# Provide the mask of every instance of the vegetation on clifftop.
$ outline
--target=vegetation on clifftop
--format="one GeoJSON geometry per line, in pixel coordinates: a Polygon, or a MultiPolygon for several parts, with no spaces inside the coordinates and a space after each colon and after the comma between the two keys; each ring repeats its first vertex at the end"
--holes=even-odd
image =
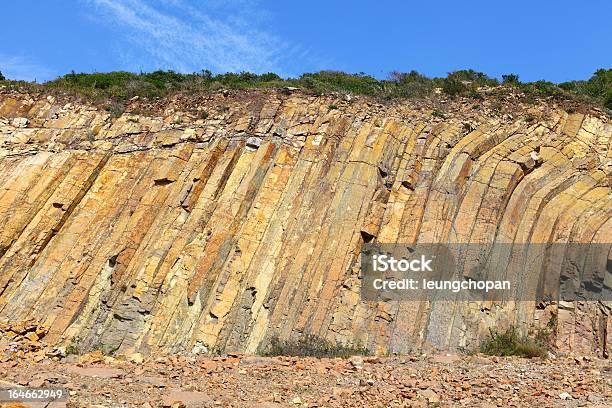
{"type": "Polygon", "coordinates": [[[590,79],[573,81],[556,84],[546,81],[521,83],[517,74],[502,75],[502,82],[483,73],[469,69],[451,72],[445,78],[429,78],[416,72],[392,72],[387,79],[379,80],[363,73],[353,74],[336,71],[325,71],[304,74],[299,77],[284,79],[274,73],[256,74],[246,72],[217,74],[204,70],[198,73],[183,74],[172,71],[158,71],[147,73],[116,72],[102,73],[70,73],[42,84],[6,80],[0,72],[0,85],[31,90],[47,90],[74,93],[93,101],[110,100],[121,103],[135,96],[148,97],[161,97],[174,93],[184,93],[189,94],[227,89],[276,88],[295,87],[318,94],[337,92],[364,95],[387,100],[402,98],[422,98],[438,91],[452,98],[461,96],[482,99],[481,90],[496,88],[507,92],[520,91],[531,98],[576,99],[601,105],[612,111],[612,69],[599,69],[590,79]]]}

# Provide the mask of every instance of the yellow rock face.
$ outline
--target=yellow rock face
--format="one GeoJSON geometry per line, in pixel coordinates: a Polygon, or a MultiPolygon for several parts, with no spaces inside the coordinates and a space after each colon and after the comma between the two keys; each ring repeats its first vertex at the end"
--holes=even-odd
{"type": "MultiPolygon", "coordinates": [[[[400,105],[384,107],[369,102],[260,91],[236,96],[210,95],[182,109],[171,100],[161,116],[127,113],[116,119],[96,108],[72,103],[62,105],[53,98],[0,92],[0,319],[18,321],[34,319],[49,330],[46,342],[67,344],[77,339],[82,350],[104,347],[123,353],[168,353],[194,350],[254,352],[272,336],[298,337],[307,332],[341,343],[359,343],[377,352],[410,352],[431,347],[446,349],[474,346],[492,326],[513,324],[525,329],[546,326],[555,314],[557,347],[568,352],[605,354],[611,345],[612,321],[609,304],[584,302],[538,305],[533,302],[494,302],[485,305],[462,302],[367,302],[360,299],[359,253],[364,241],[465,243],[584,242],[608,243],[612,241],[612,126],[606,118],[547,109],[542,121],[528,123],[515,114],[513,119],[456,111],[445,119],[400,105]]],[[[540,270],[518,277],[526,291],[535,290],[544,278],[540,270]]]]}

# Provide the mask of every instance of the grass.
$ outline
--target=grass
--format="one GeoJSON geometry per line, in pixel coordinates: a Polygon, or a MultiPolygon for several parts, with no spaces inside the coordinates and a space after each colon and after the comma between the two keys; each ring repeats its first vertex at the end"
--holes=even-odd
{"type": "Polygon", "coordinates": [[[103,73],[70,73],[42,84],[7,80],[0,74],[0,85],[10,89],[71,93],[95,102],[106,101],[110,112],[117,114],[121,109],[116,105],[122,105],[135,96],[150,98],[162,97],[176,93],[191,94],[217,91],[223,89],[238,89],[261,88],[285,89],[295,87],[316,94],[336,92],[368,96],[385,100],[404,98],[422,98],[433,94],[435,89],[439,89],[450,98],[463,97],[482,99],[481,89],[494,87],[502,92],[522,91],[528,99],[537,98],[579,99],[592,102],[612,110],[612,69],[600,69],[588,80],[572,81],[559,84],[543,81],[523,83],[516,74],[502,75],[503,86],[498,80],[483,73],[469,69],[450,72],[446,77],[430,78],[415,71],[390,73],[386,79],[377,79],[363,73],[354,74],[337,71],[322,71],[314,73],[307,73],[295,78],[282,78],[274,73],[254,74],[249,72],[214,74],[207,70],[195,73],[185,74],[169,71],[160,71],[135,73],[122,71],[103,73]]]}
{"type": "Polygon", "coordinates": [[[79,346],[80,339],[78,337],[74,337],[68,346],[66,346],[65,353],[67,355],[77,355],[81,354],[81,352],[79,346]]]}
{"type": "Polygon", "coordinates": [[[268,346],[259,350],[258,354],[264,356],[277,356],[320,357],[338,357],[347,358],[354,355],[369,355],[370,353],[368,349],[359,345],[349,345],[337,343],[333,343],[314,335],[307,334],[296,340],[282,340],[277,337],[271,338],[268,346]]]}
{"type": "Polygon", "coordinates": [[[118,345],[113,346],[106,344],[100,344],[95,347],[95,350],[99,350],[102,354],[106,356],[110,356],[114,355],[117,350],[120,349],[118,345]]]}
{"type": "MultiPolygon", "coordinates": [[[[73,337],[71,341],[66,347],[65,352],[66,355],[81,355],[87,351],[81,348],[81,338],[77,337],[73,337]]],[[[119,347],[100,343],[91,348],[95,351],[100,351],[103,355],[107,356],[111,356],[117,351],[119,347]]]]}
{"type": "Polygon", "coordinates": [[[498,332],[491,329],[489,336],[482,343],[480,347],[480,351],[485,354],[493,356],[517,356],[529,358],[540,357],[545,358],[549,352],[547,342],[544,337],[537,336],[533,339],[526,336],[521,336],[515,328],[512,327],[503,332],[498,332]]]}

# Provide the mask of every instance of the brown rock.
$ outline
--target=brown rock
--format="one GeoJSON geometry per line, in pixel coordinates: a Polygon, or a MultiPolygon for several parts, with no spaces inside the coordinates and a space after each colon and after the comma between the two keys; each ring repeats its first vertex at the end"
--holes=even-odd
{"type": "Polygon", "coordinates": [[[128,357],[128,361],[132,362],[136,364],[140,364],[144,362],[144,358],[142,354],[140,353],[133,353],[128,357]]]}
{"type": "Polygon", "coordinates": [[[432,361],[436,363],[449,364],[453,364],[461,360],[461,357],[457,355],[449,354],[443,354],[441,355],[436,355],[432,357],[432,361]]]}
{"type": "Polygon", "coordinates": [[[124,375],[124,371],[120,369],[113,368],[97,367],[93,367],[87,368],[81,367],[69,366],[65,368],[67,372],[81,376],[87,377],[110,378],[119,378],[124,375]]]}
{"type": "MultiPolygon", "coordinates": [[[[363,98],[351,98],[269,90],[238,91],[146,101],[144,97],[130,102],[132,109],[116,118],[95,106],[40,93],[15,92],[2,88],[0,96],[0,310],[3,336],[17,343],[13,358],[21,358],[41,347],[62,345],[71,338],[82,339],[86,348],[96,342],[125,351],[155,356],[194,350],[202,353],[219,349],[232,351],[238,360],[266,345],[274,336],[294,342],[313,334],[335,345],[366,344],[375,354],[411,354],[425,349],[428,355],[478,344],[491,328],[518,321],[523,332],[545,327],[554,312],[556,354],[571,351],[578,355],[604,355],[611,347],[606,311],[592,304],[519,305],[458,302],[446,304],[367,302],[360,299],[359,252],[365,242],[474,242],[487,244],[461,255],[463,266],[488,257],[498,243],[548,242],[603,243],[611,235],[610,118],[593,110],[567,114],[552,99],[527,107],[511,95],[501,101],[488,94],[478,110],[464,100],[425,100],[382,105],[363,98]],[[494,113],[491,104],[500,103],[507,112],[494,113]],[[36,322],[49,322],[48,332],[36,322]],[[26,315],[35,320],[19,322],[26,315]]],[[[489,277],[505,276],[529,294],[552,283],[548,267],[534,266],[525,276],[522,251],[504,252],[502,265],[490,265],[489,277]]],[[[582,265],[580,250],[556,270],[570,271],[569,265],[582,265]]],[[[81,358],[83,364],[104,363],[102,355],[91,353],[81,358]]],[[[362,363],[348,363],[353,370],[371,369],[362,363]]]]}
{"type": "Polygon", "coordinates": [[[105,357],[103,353],[98,350],[93,352],[87,353],[81,356],[79,356],[79,361],[82,363],[96,363],[103,362],[105,357]]]}
{"type": "Polygon", "coordinates": [[[28,382],[28,385],[29,387],[38,388],[42,387],[45,383],[45,379],[41,378],[37,378],[39,379],[35,379],[28,382]]]}
{"type": "Polygon", "coordinates": [[[196,407],[212,403],[212,399],[206,394],[201,392],[197,392],[176,390],[172,390],[170,393],[162,397],[162,403],[164,406],[171,407],[175,404],[180,404],[177,406],[188,407],[196,407]]]}
{"type": "Polygon", "coordinates": [[[420,393],[423,397],[427,399],[428,402],[432,404],[436,404],[440,402],[440,398],[438,394],[430,388],[420,391],[420,393]]]}

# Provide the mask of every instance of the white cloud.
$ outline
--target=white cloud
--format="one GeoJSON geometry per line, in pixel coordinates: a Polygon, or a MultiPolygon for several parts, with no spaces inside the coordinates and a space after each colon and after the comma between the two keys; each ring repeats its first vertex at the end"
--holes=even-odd
{"type": "Polygon", "coordinates": [[[215,15],[215,6],[204,4],[197,8],[191,6],[180,0],[164,0],[160,3],[137,0],[91,0],[97,10],[104,18],[106,24],[114,24],[122,35],[144,52],[146,61],[136,61],[143,56],[134,58],[135,52],[124,50],[123,54],[131,55],[133,60],[129,61],[130,69],[149,68],[172,69],[183,72],[192,72],[207,68],[217,72],[234,71],[242,71],[260,72],[273,71],[282,74],[290,74],[284,61],[292,61],[292,55],[299,55],[304,51],[280,39],[267,31],[257,27],[253,23],[260,25],[263,14],[258,14],[253,4],[243,0],[237,3],[241,12],[232,14],[231,18],[222,18],[215,15]],[[250,12],[253,18],[247,18],[250,12]]]}
{"type": "Polygon", "coordinates": [[[0,70],[7,79],[11,79],[33,81],[35,80],[40,82],[54,78],[56,74],[54,71],[43,67],[33,62],[28,58],[24,56],[8,56],[0,54],[0,70]]]}

